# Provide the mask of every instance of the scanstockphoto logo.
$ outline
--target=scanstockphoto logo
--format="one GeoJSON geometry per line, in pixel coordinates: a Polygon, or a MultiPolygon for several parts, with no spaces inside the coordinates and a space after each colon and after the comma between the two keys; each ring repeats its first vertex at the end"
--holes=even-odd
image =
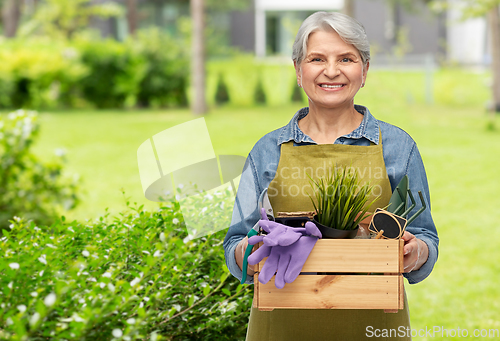
{"type": "Polygon", "coordinates": [[[149,200],[157,202],[166,201],[173,197],[179,202],[190,239],[201,237],[229,227],[231,220],[231,215],[236,193],[236,187],[244,167],[245,157],[237,155],[215,155],[207,127],[204,118],[199,118],[167,129],[153,136],[141,144],[137,151],[137,157],[141,183],[145,197],[149,200]]]}

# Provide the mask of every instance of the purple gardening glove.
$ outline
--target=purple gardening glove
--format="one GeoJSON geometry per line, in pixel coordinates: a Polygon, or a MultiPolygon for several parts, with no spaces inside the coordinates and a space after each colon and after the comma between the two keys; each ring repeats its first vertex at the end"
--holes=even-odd
{"type": "Polygon", "coordinates": [[[266,244],[266,236],[256,236],[249,238],[249,244],[254,245],[261,241],[265,244],[248,257],[248,263],[253,265],[268,257],[259,275],[259,281],[264,284],[268,282],[276,272],[275,286],[280,289],[284,287],[285,283],[291,283],[296,279],[316,242],[318,238],[322,237],[321,233],[313,222],[306,223],[304,228],[293,228],[280,224],[268,221],[266,216],[261,225],[263,229],[273,235],[266,244]],[[289,243],[294,240],[296,235],[299,235],[295,242],[289,243]]]}
{"type": "Polygon", "coordinates": [[[271,251],[258,277],[260,283],[267,284],[276,271],[275,284],[276,288],[281,289],[285,286],[285,283],[291,283],[297,278],[301,271],[318,238],[314,236],[309,236],[305,235],[300,237],[296,243],[288,246],[275,246],[271,248],[271,251]]]}
{"type": "Polygon", "coordinates": [[[266,235],[253,237],[253,242],[249,243],[253,245],[261,241],[263,241],[266,246],[273,246],[277,245],[284,246],[290,245],[296,242],[305,232],[305,228],[295,228],[284,225],[273,221],[269,221],[266,213],[264,208],[262,208],[260,213],[262,218],[259,222],[259,226],[268,234],[266,235]]]}
{"type": "Polygon", "coordinates": [[[248,244],[253,245],[263,242],[265,244],[262,246],[248,258],[250,260],[249,264],[253,265],[259,262],[266,257],[268,257],[271,251],[271,247],[279,245],[280,246],[287,246],[296,242],[304,234],[314,235],[317,231],[317,236],[321,237],[321,234],[314,224],[315,231],[311,231],[308,233],[305,228],[294,228],[269,220],[264,208],[262,208],[260,213],[262,218],[259,222],[260,227],[268,234],[264,235],[253,236],[248,239],[248,244]],[[250,263],[252,261],[256,263],[250,263]]]}

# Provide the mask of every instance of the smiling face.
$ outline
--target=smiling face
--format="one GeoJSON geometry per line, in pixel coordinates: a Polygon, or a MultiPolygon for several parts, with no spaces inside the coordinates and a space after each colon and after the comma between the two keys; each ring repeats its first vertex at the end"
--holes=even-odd
{"type": "Polygon", "coordinates": [[[304,89],[309,99],[310,110],[335,109],[342,109],[351,110],[353,107],[353,101],[354,97],[366,80],[366,72],[368,69],[368,64],[364,69],[361,57],[359,52],[354,46],[343,41],[337,33],[331,29],[327,31],[317,31],[310,34],[307,45],[307,52],[306,56],[300,64],[295,66],[298,84],[304,89]]]}

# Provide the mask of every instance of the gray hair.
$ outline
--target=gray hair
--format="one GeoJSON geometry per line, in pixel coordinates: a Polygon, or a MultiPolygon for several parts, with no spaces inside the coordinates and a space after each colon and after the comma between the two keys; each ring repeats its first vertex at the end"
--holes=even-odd
{"type": "Polygon", "coordinates": [[[366,33],[362,24],[354,18],[338,12],[316,12],[305,19],[298,31],[295,41],[293,45],[292,60],[299,66],[303,60],[307,52],[307,45],[310,34],[317,31],[324,31],[332,28],[346,43],[351,44],[359,51],[364,68],[370,59],[370,47],[366,33]]]}

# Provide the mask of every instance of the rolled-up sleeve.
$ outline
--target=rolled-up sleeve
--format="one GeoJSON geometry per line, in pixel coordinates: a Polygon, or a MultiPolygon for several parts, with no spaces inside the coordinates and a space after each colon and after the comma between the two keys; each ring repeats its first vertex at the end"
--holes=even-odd
{"type": "Polygon", "coordinates": [[[422,192],[427,207],[407,228],[408,231],[427,244],[429,251],[427,260],[419,270],[404,274],[410,284],[415,284],[425,279],[432,271],[438,257],[438,250],[439,240],[436,228],[431,215],[430,194],[424,165],[416,144],[414,144],[410,152],[406,169],[406,173],[409,179],[409,186],[415,198],[416,203],[416,207],[408,214],[408,218],[415,214],[422,206],[418,195],[418,191],[422,192]]]}
{"type": "MultiPolygon", "coordinates": [[[[226,264],[231,274],[239,280],[242,278],[242,271],[237,265],[235,257],[235,249],[239,242],[244,238],[259,219],[257,200],[259,195],[258,184],[256,180],[255,170],[255,166],[251,156],[249,155],[245,163],[244,169],[242,173],[233,210],[231,225],[227,233],[223,244],[225,255],[226,264]]],[[[247,275],[245,282],[249,284],[253,283],[253,277],[247,275]]]]}

